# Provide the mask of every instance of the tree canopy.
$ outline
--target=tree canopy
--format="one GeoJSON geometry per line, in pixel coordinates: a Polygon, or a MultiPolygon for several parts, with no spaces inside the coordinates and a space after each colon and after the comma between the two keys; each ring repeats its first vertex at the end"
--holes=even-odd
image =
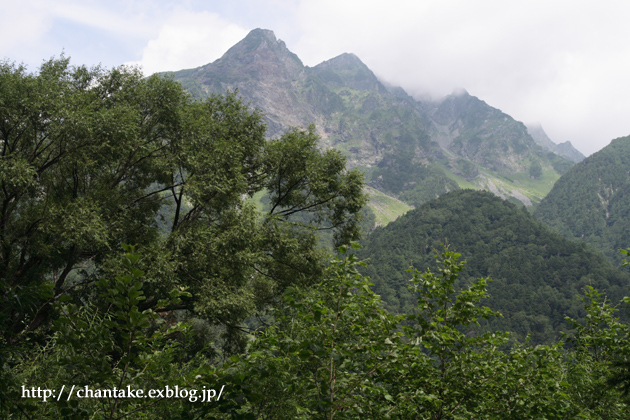
{"type": "Polygon", "coordinates": [[[66,57],[46,61],[35,75],[10,62],[0,63],[0,315],[3,340],[15,343],[23,333],[39,329],[50,317],[53,302],[67,294],[79,300],[89,295],[93,279],[119,270],[120,243],[137,244],[144,254],[142,270],[146,271],[147,298],[142,306],[149,308],[174,287],[189,288],[195,297],[169,309],[186,309],[211,322],[234,327],[271,303],[288,285],[311,283],[323,269],[315,235],[318,230],[334,230],[337,245],[357,237],[359,212],[365,203],[362,174],[345,168],[345,160],[336,150],[319,150],[314,132],[294,129],[278,139],[266,140],[261,115],[231,93],[194,102],[178,83],[164,76],[143,77],[137,69],[123,67],[111,69],[72,67],[66,57]],[[266,191],[271,200],[270,209],[261,215],[250,197],[266,191]],[[309,213],[308,223],[295,222],[290,215],[309,213]]]}

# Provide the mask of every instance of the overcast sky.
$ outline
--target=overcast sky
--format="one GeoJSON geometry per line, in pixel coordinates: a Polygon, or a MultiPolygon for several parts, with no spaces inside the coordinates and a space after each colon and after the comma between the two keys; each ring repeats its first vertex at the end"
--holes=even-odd
{"type": "Polygon", "coordinates": [[[496,0],[390,0],[386,1],[354,0],[233,0],[227,1],[81,0],[0,0],[0,58],[26,64],[31,71],[36,71],[43,60],[65,53],[73,64],[115,66],[125,63],[141,64],[146,73],[197,67],[215,60],[254,28],[271,29],[309,67],[345,52],[355,53],[384,81],[402,86],[411,94],[439,97],[461,88],[525,123],[540,122],[552,141],[559,143],[569,140],[586,156],[606,146],[613,138],[630,135],[630,1],[496,0]]]}

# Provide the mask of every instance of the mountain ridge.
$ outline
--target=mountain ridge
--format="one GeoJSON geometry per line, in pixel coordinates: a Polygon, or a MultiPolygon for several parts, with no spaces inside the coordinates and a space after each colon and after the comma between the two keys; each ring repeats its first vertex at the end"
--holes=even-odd
{"type": "Polygon", "coordinates": [[[527,130],[533,139],[540,145],[546,149],[566,158],[574,163],[578,163],[585,159],[585,156],[574,147],[569,140],[559,144],[554,143],[548,136],[540,124],[527,124],[527,130]]]}
{"type": "Polygon", "coordinates": [[[400,87],[385,86],[355,54],[344,53],[311,67],[305,66],[271,30],[255,29],[217,60],[202,67],[170,73],[198,98],[237,89],[243,99],[264,112],[269,137],[277,137],[292,127],[306,127],[313,124],[321,139],[322,147],[336,147],[346,155],[349,167],[358,167],[365,172],[367,182],[381,192],[414,206],[458,188],[482,188],[508,199],[516,200],[526,205],[536,205],[549,190],[562,171],[563,158],[546,154],[525,131],[512,139],[514,120],[504,113],[505,122],[495,117],[490,128],[474,115],[501,112],[467,93],[445,100],[438,104],[416,101],[400,87]],[[450,101],[457,102],[463,98],[478,104],[447,125],[436,123],[434,113],[450,101]],[[540,169],[529,174],[532,165],[540,169]]]}

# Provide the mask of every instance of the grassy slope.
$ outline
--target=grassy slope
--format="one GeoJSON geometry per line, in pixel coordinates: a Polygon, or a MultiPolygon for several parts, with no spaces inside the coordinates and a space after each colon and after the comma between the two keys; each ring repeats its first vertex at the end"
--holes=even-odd
{"type": "Polygon", "coordinates": [[[369,205],[375,215],[377,226],[384,226],[393,221],[408,211],[412,209],[412,207],[401,201],[387,195],[371,187],[365,187],[370,197],[369,205]]]}

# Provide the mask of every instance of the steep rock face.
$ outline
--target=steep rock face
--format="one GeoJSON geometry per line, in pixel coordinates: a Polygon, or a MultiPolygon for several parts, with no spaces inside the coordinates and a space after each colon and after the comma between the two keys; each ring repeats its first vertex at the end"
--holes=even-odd
{"type": "Polygon", "coordinates": [[[382,192],[413,205],[417,205],[460,187],[487,189],[500,196],[530,205],[539,201],[559,175],[549,162],[541,157],[533,159],[534,154],[519,153],[520,149],[538,148],[528,136],[524,139],[521,124],[468,94],[446,99],[438,104],[417,102],[401,88],[384,85],[356,55],[346,53],[311,67],[306,67],[270,30],[255,29],[215,62],[195,69],[177,71],[173,74],[193,95],[202,98],[213,93],[222,94],[229,90],[238,89],[240,97],[264,113],[269,137],[278,137],[291,127],[305,128],[313,123],[324,147],[335,147],[347,156],[349,166],[364,169],[368,184],[382,192]],[[528,172],[534,160],[542,162],[543,177],[529,180],[528,172]],[[524,174],[525,182],[508,179],[505,174],[524,174]]]}
{"type": "Polygon", "coordinates": [[[529,206],[537,204],[550,190],[556,180],[573,164],[569,161],[544,149],[536,143],[528,133],[525,126],[508,115],[463,90],[459,90],[439,101],[426,100],[417,102],[417,108],[428,122],[430,137],[442,147],[445,157],[441,162],[450,172],[462,178],[461,186],[471,186],[489,191],[503,198],[529,206]]]}
{"type": "Polygon", "coordinates": [[[441,133],[440,144],[457,155],[500,174],[514,174],[528,171],[533,163],[537,162],[544,167],[553,168],[553,163],[544,151],[529,135],[525,126],[508,115],[463,91],[448,96],[427,113],[437,127],[437,132],[441,133]]]}
{"type": "Polygon", "coordinates": [[[554,143],[547,135],[540,124],[531,124],[527,126],[528,132],[535,141],[538,144],[544,148],[561,156],[575,163],[578,163],[585,159],[584,155],[576,149],[573,146],[570,141],[558,144],[554,143]]]}
{"type": "Polygon", "coordinates": [[[618,248],[626,248],[630,246],[630,136],[614,140],[606,147],[577,164],[558,180],[551,191],[535,211],[535,216],[568,237],[582,240],[593,245],[601,250],[614,262],[618,264],[622,258],[618,252],[618,248]]]}
{"type": "Polygon", "coordinates": [[[344,53],[334,58],[321,63],[311,69],[311,74],[317,77],[333,89],[338,89],[344,87],[361,91],[375,91],[383,94],[387,92],[385,88],[373,73],[356,55],[349,53],[344,53]]]}
{"type": "Polygon", "coordinates": [[[443,156],[439,145],[431,141],[425,129],[423,117],[410,97],[391,93],[356,55],[345,53],[311,68],[305,66],[271,31],[256,29],[215,62],[194,70],[185,70],[174,73],[175,79],[181,81],[187,89],[200,97],[238,88],[240,95],[265,114],[269,137],[279,136],[291,127],[306,127],[313,123],[322,139],[322,146],[339,148],[347,157],[349,166],[362,168],[370,185],[390,195],[403,199],[412,204],[417,204],[458,188],[457,183],[449,179],[442,170],[433,167],[432,161],[443,156]]]}
{"type": "Polygon", "coordinates": [[[295,86],[306,78],[305,67],[297,56],[287,49],[283,41],[277,39],[271,30],[255,29],[242,40],[231,48],[219,59],[214,62],[196,69],[179,71],[174,73],[175,80],[180,80],[190,90],[201,98],[213,93],[224,94],[228,91],[238,89],[242,97],[250,101],[253,107],[264,110],[266,123],[268,127],[268,136],[273,137],[281,134],[290,126],[304,127],[317,120],[310,106],[303,101],[295,86]]]}
{"type": "Polygon", "coordinates": [[[574,147],[570,141],[565,141],[567,142],[560,143],[556,146],[556,150],[558,154],[573,162],[578,163],[585,159],[584,155],[576,149],[574,147]]]}
{"type": "Polygon", "coordinates": [[[400,198],[413,205],[416,205],[459,187],[455,182],[447,178],[443,172],[434,165],[434,160],[443,157],[442,151],[438,144],[432,141],[426,132],[423,118],[410,98],[390,92],[361,60],[353,54],[343,54],[309,69],[303,93],[306,98],[315,99],[314,103],[320,113],[325,140],[332,146],[345,152],[351,165],[362,167],[366,172],[369,184],[375,188],[400,198]]]}

